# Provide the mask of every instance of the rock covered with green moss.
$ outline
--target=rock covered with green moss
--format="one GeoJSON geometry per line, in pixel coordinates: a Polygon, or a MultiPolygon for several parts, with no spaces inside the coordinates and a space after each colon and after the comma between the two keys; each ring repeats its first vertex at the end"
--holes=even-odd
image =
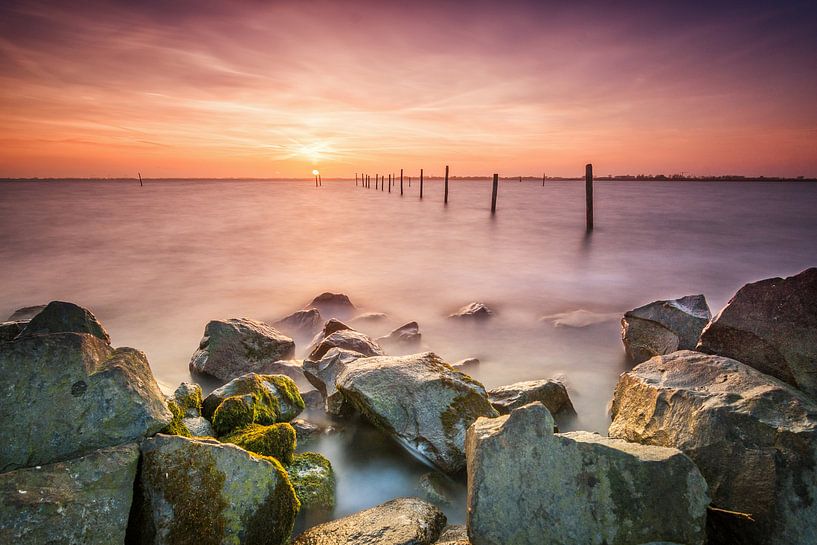
{"type": "Polygon", "coordinates": [[[277,423],[279,424],[267,425],[251,424],[235,431],[221,438],[222,442],[234,444],[244,449],[257,454],[274,457],[284,464],[292,463],[296,445],[296,433],[293,427],[288,423],[277,423]]]}
{"type": "Polygon", "coordinates": [[[292,545],[430,545],[436,541],[446,524],[446,517],[440,510],[431,504],[416,498],[399,498],[340,519],[325,523],[309,529],[293,540],[292,545]]]}
{"type": "Polygon", "coordinates": [[[493,419],[479,418],[469,430],[466,446],[468,465],[468,532],[473,545],[538,545],[545,543],[572,545],[639,545],[650,542],[669,542],[696,545],[705,543],[706,508],[709,502],[706,482],[695,464],[678,449],[641,445],[585,432],[554,434],[554,420],[545,407],[537,402],[514,410],[509,415],[493,419]]]}
{"type": "Polygon", "coordinates": [[[455,370],[435,354],[428,352],[400,357],[383,356],[360,359],[346,369],[337,377],[336,386],[346,399],[372,423],[389,434],[405,447],[425,457],[444,471],[452,473],[462,470],[465,466],[464,442],[467,429],[479,416],[494,417],[499,415],[490,404],[484,386],[470,377],[455,370]]]}
{"type": "Polygon", "coordinates": [[[316,510],[332,510],[335,505],[335,477],[330,461],[322,455],[312,452],[306,452],[295,455],[291,461],[287,462],[286,469],[303,509],[316,510]]]}
{"type": "Polygon", "coordinates": [[[202,415],[212,421],[217,408],[229,397],[251,395],[259,406],[258,410],[274,416],[263,421],[255,420],[247,423],[257,422],[264,424],[270,424],[280,421],[290,421],[299,415],[304,409],[305,405],[295,382],[287,376],[281,375],[264,375],[253,373],[248,373],[232,380],[214,391],[204,399],[202,406],[202,415]]]}
{"type": "Polygon", "coordinates": [[[61,462],[16,470],[0,474],[0,542],[7,544],[80,544],[95,545],[123,543],[133,496],[133,487],[139,456],[138,444],[131,443],[94,451],[84,456],[61,462]]]}
{"type": "Polygon", "coordinates": [[[189,366],[191,371],[208,375],[228,381],[250,372],[263,374],[272,372],[277,361],[290,359],[294,354],[295,345],[293,340],[267,324],[246,318],[236,318],[227,320],[214,320],[208,323],[198,349],[192,356],[189,366]]]}
{"type": "Polygon", "coordinates": [[[129,542],[151,545],[263,544],[268,545],[282,545],[288,542],[300,505],[286,472],[279,462],[273,458],[254,455],[236,446],[211,440],[189,439],[177,436],[158,435],[142,442],[142,461],[137,490],[138,498],[128,530],[129,542]]]}
{"type": "Polygon", "coordinates": [[[33,333],[27,329],[14,341],[0,344],[0,373],[6,384],[0,394],[0,437],[6,438],[0,452],[0,471],[45,464],[77,457],[100,448],[134,441],[162,430],[170,422],[171,417],[144,353],[130,348],[113,348],[100,336],[84,331],[95,329],[89,313],[63,321],[46,319],[35,321],[50,309],[65,307],[51,304],[31,322],[33,333]],[[79,325],[80,333],[66,332],[46,333],[51,327],[44,324],[79,325]]]}

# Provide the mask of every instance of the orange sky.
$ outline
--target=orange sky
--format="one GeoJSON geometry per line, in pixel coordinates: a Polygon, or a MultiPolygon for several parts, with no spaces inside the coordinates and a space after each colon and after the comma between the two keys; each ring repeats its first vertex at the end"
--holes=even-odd
{"type": "Polygon", "coordinates": [[[178,2],[170,10],[162,2],[126,3],[10,1],[0,11],[0,177],[110,177],[142,175],[152,177],[307,177],[318,167],[325,177],[419,169],[438,174],[450,163],[453,175],[504,174],[579,176],[589,160],[600,174],[670,173],[817,176],[817,27],[813,10],[801,1],[764,9],[745,2],[716,9],[690,6],[687,13],[640,6],[604,14],[606,3],[476,2],[466,10],[454,2],[414,3],[410,8],[384,2],[178,2]]]}

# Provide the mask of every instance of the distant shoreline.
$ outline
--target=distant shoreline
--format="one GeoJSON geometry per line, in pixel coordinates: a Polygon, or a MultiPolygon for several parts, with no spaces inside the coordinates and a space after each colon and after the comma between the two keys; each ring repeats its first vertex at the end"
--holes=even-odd
{"type": "MultiPolygon", "coordinates": [[[[600,182],[609,181],[625,181],[661,183],[666,182],[817,182],[817,178],[805,177],[788,178],[784,177],[712,176],[690,177],[640,176],[613,176],[595,177],[594,181],[600,182]]],[[[315,178],[201,178],[197,177],[185,178],[152,178],[142,177],[145,182],[253,182],[313,182],[315,178]]],[[[0,183],[9,182],[139,182],[138,178],[134,177],[130,178],[78,178],[74,177],[58,178],[38,178],[0,178],[0,183]]],[[[479,181],[490,180],[492,176],[451,176],[449,181],[479,181]]],[[[547,177],[544,183],[566,181],[585,181],[584,177],[547,177]]],[[[333,182],[354,182],[355,178],[325,178],[324,181],[333,182]]],[[[522,181],[531,182],[542,182],[542,178],[522,176],[522,181]]],[[[509,176],[498,178],[503,181],[519,181],[519,176],[509,176]]],[[[424,176],[425,180],[444,180],[443,176],[424,176]]]]}

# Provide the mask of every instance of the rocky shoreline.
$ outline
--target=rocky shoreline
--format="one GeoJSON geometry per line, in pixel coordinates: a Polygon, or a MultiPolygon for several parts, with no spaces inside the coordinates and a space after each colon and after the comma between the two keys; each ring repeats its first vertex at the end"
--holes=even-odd
{"type": "MultiPolygon", "coordinates": [[[[713,319],[703,294],[651,303],[623,314],[622,343],[635,368],[622,374],[613,394],[609,437],[581,431],[560,432],[558,424],[576,416],[567,388],[558,380],[545,378],[488,389],[464,372],[477,361],[452,365],[433,352],[423,351],[419,324],[411,322],[375,339],[353,327],[383,320],[384,314],[360,312],[346,295],[326,293],[271,325],[246,318],[210,321],[188,365],[193,376],[208,375],[223,384],[205,397],[199,384],[184,382],[169,396],[160,391],[144,352],[111,346],[107,330],[88,309],[63,301],[21,309],[0,325],[0,370],[5,378],[0,396],[0,543],[294,544],[303,545],[358,544],[534,545],[539,544],[815,544],[817,536],[817,268],[744,286],[713,319]],[[298,512],[331,512],[335,502],[335,477],[330,461],[320,454],[295,450],[324,428],[301,415],[308,405],[338,421],[361,417],[437,470],[422,482],[427,500],[405,497],[292,535],[298,512]],[[439,506],[446,502],[445,479],[467,483],[467,525],[449,527],[439,506]],[[307,347],[305,360],[294,360],[296,342],[307,347]]],[[[484,303],[472,302],[449,316],[453,323],[488,323],[499,315],[484,303]]]]}

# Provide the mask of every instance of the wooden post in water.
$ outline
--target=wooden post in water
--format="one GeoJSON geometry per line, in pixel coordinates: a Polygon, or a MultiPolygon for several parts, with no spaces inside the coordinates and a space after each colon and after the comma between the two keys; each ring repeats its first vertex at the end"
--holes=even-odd
{"type": "Polygon", "coordinates": [[[379,179],[379,174],[376,174],[376,184],[375,188],[376,190],[378,189],[379,179]]]}
{"type": "Polygon", "coordinates": [[[389,177],[389,181],[388,192],[391,193],[392,183],[392,176],[390,173],[389,177]]]}
{"type": "Polygon", "coordinates": [[[315,175],[315,187],[318,187],[318,177],[319,176],[315,175]]]}
{"type": "Polygon", "coordinates": [[[543,173],[542,184],[543,188],[545,185],[546,175],[547,174],[543,173]]]}
{"type": "Polygon", "coordinates": [[[586,167],[585,179],[586,191],[586,227],[588,231],[592,231],[594,227],[593,212],[593,169],[592,164],[587,164],[586,167]]]}
{"type": "Polygon", "coordinates": [[[319,186],[323,187],[322,186],[322,176],[319,174],[318,176],[319,186]]]}
{"type": "Polygon", "coordinates": [[[444,204],[447,204],[448,200],[448,194],[449,172],[449,167],[447,164],[445,169],[444,196],[444,204]]]}
{"type": "Polygon", "coordinates": [[[521,184],[522,180],[522,176],[519,176],[519,181],[521,184]]]}
{"type": "Polygon", "coordinates": [[[423,174],[423,169],[421,169],[420,176],[420,192],[419,194],[421,200],[423,197],[423,179],[424,181],[423,174]]]}
{"type": "Polygon", "coordinates": [[[498,174],[495,173],[493,176],[492,201],[491,199],[491,212],[493,215],[496,211],[496,204],[498,188],[498,174]]]}
{"type": "Polygon", "coordinates": [[[143,183],[142,180],[141,175],[138,171],[139,183],[140,181],[140,187],[143,187],[143,183]]]}
{"type": "Polygon", "coordinates": [[[403,169],[401,169],[400,186],[400,193],[402,197],[403,195],[403,169]]]}
{"type": "Polygon", "coordinates": [[[380,180],[380,188],[381,192],[384,191],[385,181],[385,174],[380,180]]]}

